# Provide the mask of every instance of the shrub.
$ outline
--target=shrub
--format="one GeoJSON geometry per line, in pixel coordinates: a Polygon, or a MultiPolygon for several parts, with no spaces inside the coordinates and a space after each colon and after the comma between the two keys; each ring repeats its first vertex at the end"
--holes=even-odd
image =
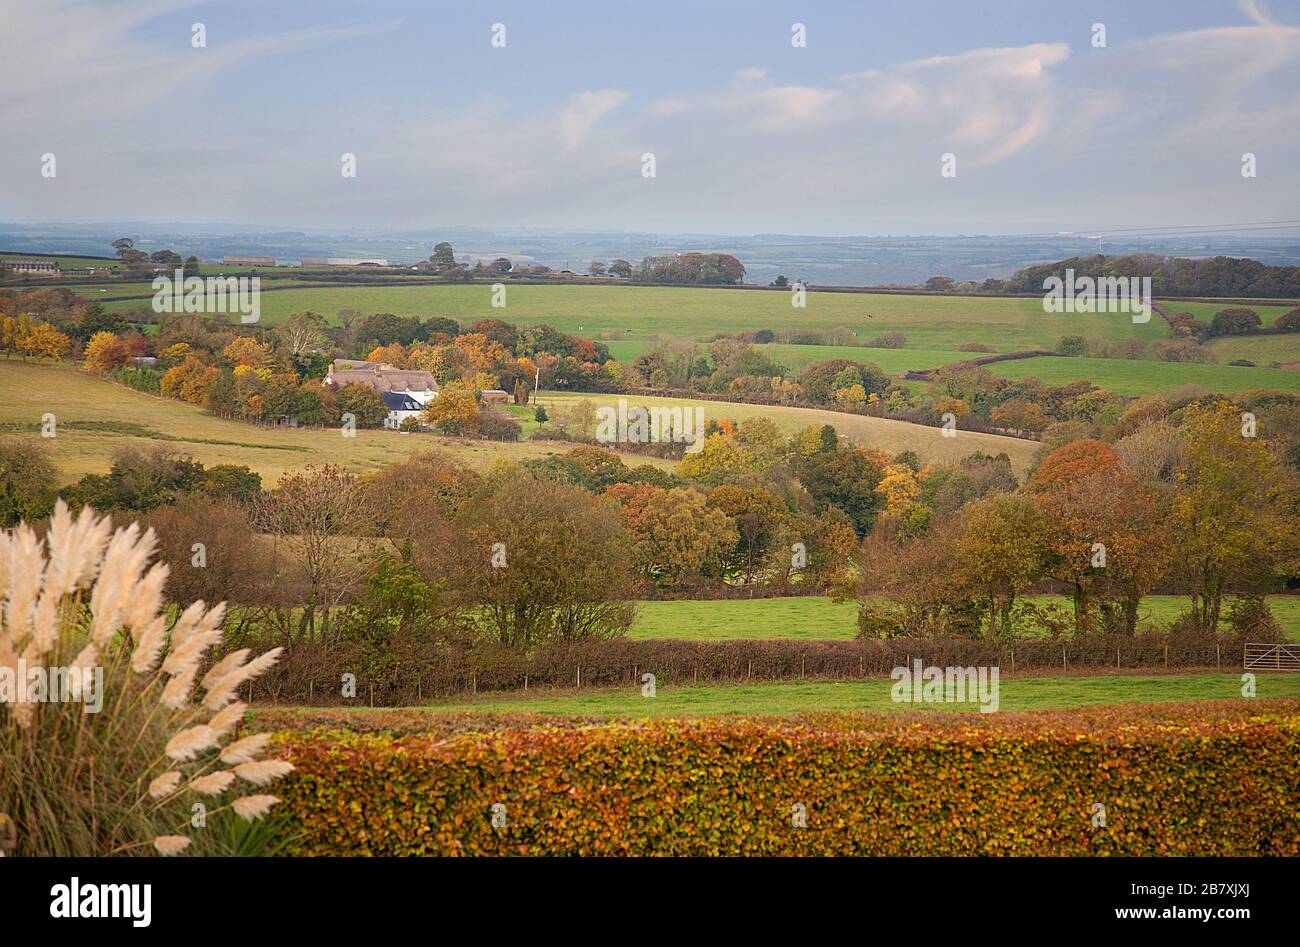
{"type": "Polygon", "coordinates": [[[292,854],[329,855],[973,855],[1300,855],[1300,832],[1291,805],[1300,793],[1300,706],[1288,701],[1065,712],[1053,715],[825,714],[794,723],[717,719],[405,736],[316,730],[282,735],[280,751],[297,767],[280,790],[303,833],[287,849],[292,854]],[[1093,804],[1106,806],[1106,825],[1092,826],[1093,804]],[[806,813],[806,826],[792,825],[797,805],[806,813]],[[494,809],[505,817],[504,826],[492,826],[494,809]]]}
{"type": "Polygon", "coordinates": [[[486,439],[502,441],[518,441],[522,432],[522,426],[514,417],[504,411],[490,408],[482,408],[479,415],[479,435],[486,439]]]}
{"type": "Polygon", "coordinates": [[[1275,328],[1283,332],[1300,332],[1300,307],[1297,307],[1278,317],[1274,324],[1275,328]]]}
{"type": "Polygon", "coordinates": [[[870,347],[894,349],[901,349],[906,347],[906,338],[904,334],[900,332],[889,332],[878,336],[877,336],[865,343],[866,347],[870,347]]]}
{"type": "Polygon", "coordinates": [[[984,344],[976,342],[968,342],[958,346],[957,350],[962,352],[983,353],[987,353],[994,352],[992,348],[984,344]]]}
{"type": "Polygon", "coordinates": [[[1229,308],[1218,311],[1211,320],[1210,331],[1210,336],[1240,335],[1249,334],[1258,330],[1261,325],[1261,319],[1255,311],[1247,308],[1229,308]]]}
{"type": "Polygon", "coordinates": [[[1067,335],[1059,338],[1056,346],[1056,350],[1059,354],[1069,356],[1084,356],[1087,343],[1084,337],[1079,335],[1067,335]]]}
{"type": "Polygon", "coordinates": [[[161,376],[155,371],[146,367],[127,367],[123,366],[112,370],[109,375],[116,381],[131,388],[153,394],[161,394],[161,376]]]}

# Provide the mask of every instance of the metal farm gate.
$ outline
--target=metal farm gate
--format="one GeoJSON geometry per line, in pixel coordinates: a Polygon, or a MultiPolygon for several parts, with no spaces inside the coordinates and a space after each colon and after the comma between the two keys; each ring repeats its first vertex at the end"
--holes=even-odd
{"type": "Polygon", "coordinates": [[[1300,644],[1288,643],[1246,643],[1244,647],[1244,670],[1277,670],[1300,671],[1300,644]]]}

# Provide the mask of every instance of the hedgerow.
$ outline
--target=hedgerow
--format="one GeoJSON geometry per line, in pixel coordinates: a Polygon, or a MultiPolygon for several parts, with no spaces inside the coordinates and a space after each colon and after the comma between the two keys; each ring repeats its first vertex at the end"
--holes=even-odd
{"type": "Polygon", "coordinates": [[[1205,703],[1158,715],[1149,710],[969,718],[839,714],[782,722],[740,718],[411,735],[320,730],[282,733],[280,753],[297,767],[279,790],[301,833],[290,852],[320,855],[651,855],[1300,855],[1300,703],[1283,701],[1209,712],[1205,703]],[[806,826],[794,826],[796,806],[805,807],[806,826]]]}
{"type": "Polygon", "coordinates": [[[746,682],[751,680],[844,679],[884,675],[919,658],[931,665],[998,666],[1004,673],[1098,669],[1241,667],[1243,651],[1240,639],[1190,635],[1145,635],[991,641],[968,639],[870,639],[848,640],[749,639],[702,640],[620,638],[604,641],[546,643],[530,653],[491,645],[457,649],[412,636],[389,639],[379,647],[360,642],[301,643],[248,692],[249,701],[322,705],[407,706],[440,696],[543,687],[639,686],[642,674],[650,672],[664,685],[746,682]],[[339,682],[345,672],[356,675],[356,697],[343,699],[339,682]]]}

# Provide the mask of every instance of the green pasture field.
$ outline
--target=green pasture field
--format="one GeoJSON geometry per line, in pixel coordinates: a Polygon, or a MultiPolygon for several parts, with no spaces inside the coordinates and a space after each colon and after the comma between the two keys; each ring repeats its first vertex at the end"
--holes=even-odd
{"type": "Polygon", "coordinates": [[[121,265],[115,260],[94,259],[87,257],[80,257],[76,256],[68,257],[59,256],[53,257],[15,251],[0,251],[0,258],[11,259],[29,259],[44,260],[56,262],[62,267],[110,266],[121,265]]]}
{"type": "MultiPolygon", "coordinates": [[[[797,596],[793,597],[699,601],[639,601],[636,622],[628,637],[637,639],[676,638],[699,640],[748,639],[853,639],[857,633],[857,606],[855,602],[836,603],[824,596],[797,596]]],[[[1190,608],[1187,597],[1172,595],[1150,595],[1143,599],[1139,611],[1140,621],[1168,623],[1190,608]]],[[[1268,598],[1270,608],[1289,640],[1300,641],[1300,595],[1273,595],[1268,598]]],[[[1071,602],[1064,596],[1032,596],[1036,604],[1054,604],[1068,610],[1071,602]]],[[[1019,634],[1033,634],[1034,628],[1021,628],[1019,634]]]]}
{"type": "MultiPolygon", "coordinates": [[[[1203,385],[1216,391],[1233,392],[1263,388],[1300,390],[1300,372],[1274,369],[1230,366],[1225,363],[1236,357],[1248,358],[1263,367],[1266,360],[1300,359],[1300,335],[1261,337],[1254,339],[1217,340],[1210,345],[1220,364],[1172,363],[1160,361],[1047,356],[998,362],[985,366],[994,376],[1018,379],[1034,376],[1047,384],[1059,386],[1083,379],[1121,395],[1138,395],[1159,393],[1189,384],[1203,385]],[[1250,354],[1235,355],[1238,347],[1250,354]]],[[[847,346],[812,346],[769,344],[757,347],[793,372],[816,362],[837,357],[875,364],[888,374],[899,375],[912,370],[928,369],[979,357],[983,354],[950,350],[888,349],[847,346]]]]}
{"type": "Polygon", "coordinates": [[[1266,367],[1274,363],[1292,366],[1291,370],[1294,374],[1300,367],[1300,333],[1287,333],[1282,335],[1222,337],[1211,340],[1205,345],[1222,364],[1239,359],[1245,359],[1254,362],[1257,366],[1266,367]]]}
{"type": "Polygon", "coordinates": [[[1228,302],[1189,302],[1174,300],[1156,300],[1170,314],[1189,312],[1197,319],[1209,324],[1217,312],[1230,308],[1246,308],[1251,309],[1260,315],[1263,325],[1269,326],[1280,316],[1289,311],[1298,304],[1294,301],[1283,301],[1276,304],[1260,305],[1246,305],[1228,302]]]}
{"type": "MultiPolygon", "coordinates": [[[[1135,325],[1127,314],[1048,314],[1036,298],[973,297],[810,292],[805,309],[791,307],[789,294],[774,291],[670,287],[507,284],[507,307],[494,309],[490,284],[405,285],[318,287],[301,285],[312,275],[277,271],[281,276],[268,286],[293,288],[266,292],[261,299],[263,324],[273,327],[295,311],[311,310],[333,320],[340,309],[355,308],[364,313],[387,312],[410,316],[451,316],[464,322],[490,317],[514,323],[547,322],[560,330],[605,341],[616,361],[629,362],[664,335],[705,341],[720,333],[772,330],[848,328],[864,341],[887,332],[902,332],[908,340],[906,349],[775,344],[762,347],[794,374],[813,362],[833,357],[873,362],[890,374],[935,367],[980,355],[956,351],[964,343],[979,342],[998,352],[1054,348],[1062,335],[1079,334],[1118,341],[1135,338],[1147,341],[1169,337],[1162,318],[1135,325]]],[[[1190,382],[1225,391],[1265,387],[1300,388],[1300,376],[1258,369],[1118,360],[1040,360],[992,365],[991,370],[1008,378],[1034,374],[1055,385],[1085,379],[1123,395],[1160,392],[1190,382]]],[[[1244,357],[1261,366],[1300,360],[1300,337],[1278,336],[1253,339],[1220,339],[1209,344],[1221,363],[1244,357]]],[[[84,287],[87,296],[151,292],[147,283],[100,283],[84,287]]],[[[1180,305],[1208,318],[1221,307],[1210,302],[1180,305]]],[[[1258,307],[1270,321],[1289,307],[1258,307]]],[[[144,305],[145,299],[107,303],[115,309],[144,305]]]]}
{"type": "Polygon", "coordinates": [[[449,284],[416,286],[321,287],[269,293],[262,300],[263,319],[269,324],[278,323],[295,311],[312,310],[331,319],[343,308],[417,316],[447,315],[465,321],[489,317],[516,323],[546,322],[563,331],[588,337],[647,342],[662,334],[704,340],[718,333],[846,327],[865,339],[890,331],[904,332],[911,347],[952,350],[964,342],[979,341],[999,351],[1054,347],[1060,335],[1082,332],[1114,339],[1167,337],[1168,329],[1159,318],[1136,326],[1125,313],[1088,316],[1045,313],[1039,299],[809,292],[805,308],[793,308],[789,292],[673,287],[507,284],[507,306],[494,309],[490,284],[449,284]]]}
{"type": "Polygon", "coordinates": [[[586,399],[598,405],[616,405],[620,397],[627,398],[629,405],[664,406],[703,406],[705,423],[712,419],[728,418],[738,421],[759,417],[770,418],[783,432],[792,433],[810,425],[830,424],[851,443],[879,449],[893,456],[905,450],[913,450],[924,463],[950,464],[978,450],[992,454],[1007,453],[1017,474],[1022,476],[1039,446],[1038,442],[990,434],[957,431],[955,437],[945,438],[940,428],[818,409],[636,396],[630,397],[613,394],[542,392],[536,400],[545,406],[552,418],[578,401],[586,399]]]}
{"type": "Polygon", "coordinates": [[[1049,385],[1063,385],[1082,378],[1118,394],[1127,395],[1158,394],[1190,384],[1228,393],[1265,388],[1300,391],[1300,371],[1231,366],[1224,364],[1208,364],[1116,359],[1038,357],[997,363],[986,366],[996,376],[1018,379],[1034,376],[1049,385]]]}
{"type": "MultiPolygon", "coordinates": [[[[87,473],[106,473],[116,449],[160,444],[208,465],[244,464],[260,474],[268,487],[284,472],[333,462],[354,473],[372,472],[421,450],[442,449],[470,466],[483,467],[499,456],[522,460],[565,453],[572,445],[558,442],[526,441],[515,443],[454,439],[384,430],[359,430],[346,439],[338,429],[297,429],[262,427],[214,416],[197,407],[132,390],[65,365],[41,364],[0,357],[0,436],[23,435],[38,436],[43,414],[52,413],[56,420],[56,436],[45,441],[52,451],[61,482],[71,483],[87,473]]],[[[629,465],[650,463],[670,470],[673,462],[626,454],[629,465]]]]}
{"type": "MultiPolygon", "coordinates": [[[[839,710],[978,712],[979,703],[897,703],[891,698],[892,681],[883,677],[853,680],[814,680],[678,687],[658,686],[654,697],[643,697],[639,686],[575,690],[532,690],[525,696],[519,692],[489,693],[472,699],[433,703],[423,709],[436,712],[473,711],[542,713],[569,716],[625,718],[708,716],[731,714],[776,715],[839,710]]],[[[1242,698],[1240,674],[1205,673],[1156,675],[1119,674],[1084,677],[1000,678],[998,710],[1027,711],[1067,708],[1098,704],[1141,703],[1242,698]]],[[[1257,674],[1257,698],[1300,697],[1300,673],[1257,674]]]]}

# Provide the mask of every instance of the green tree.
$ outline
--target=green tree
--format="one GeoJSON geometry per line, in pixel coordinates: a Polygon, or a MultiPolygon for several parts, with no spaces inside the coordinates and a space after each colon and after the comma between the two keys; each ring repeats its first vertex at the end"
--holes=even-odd
{"type": "Polygon", "coordinates": [[[38,438],[7,438],[0,441],[0,528],[12,528],[22,521],[35,521],[49,515],[53,508],[57,493],[57,475],[50,451],[38,438]]]}
{"type": "Polygon", "coordinates": [[[382,426],[389,412],[379,391],[369,385],[358,383],[345,385],[338,393],[338,406],[341,413],[350,413],[354,416],[357,427],[364,428],[374,428],[382,426]]]}
{"type": "Polygon", "coordinates": [[[1012,632],[1012,609],[1017,597],[1027,591],[1042,575],[1049,554],[1046,519],[1030,499],[1020,494],[998,494],[974,502],[965,507],[954,546],[957,579],[985,615],[985,631],[990,636],[1010,636],[1012,632]]]}
{"type": "Polygon", "coordinates": [[[504,645],[526,649],[553,639],[573,641],[621,636],[631,627],[634,617],[631,547],[617,504],[572,486],[539,480],[516,470],[486,484],[476,501],[462,505],[454,521],[459,540],[451,549],[453,565],[450,589],[469,610],[472,622],[504,645]]]}
{"type": "Polygon", "coordinates": [[[442,241],[435,244],[432,255],[429,258],[430,262],[435,264],[438,268],[447,268],[454,267],[456,264],[453,247],[449,242],[442,241]]]}

